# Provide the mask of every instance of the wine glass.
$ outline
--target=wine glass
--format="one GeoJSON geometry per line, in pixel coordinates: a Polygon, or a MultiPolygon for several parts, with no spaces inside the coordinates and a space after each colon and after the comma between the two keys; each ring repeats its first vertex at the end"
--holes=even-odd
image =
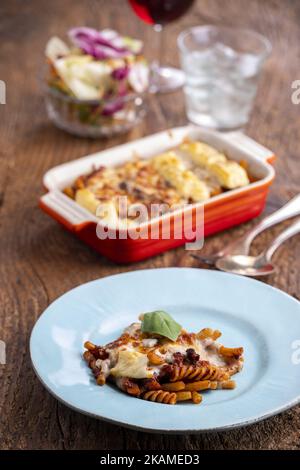
{"type": "MultiPolygon", "coordinates": [[[[128,0],[130,5],[137,16],[146,23],[154,26],[154,30],[159,33],[161,39],[162,30],[164,25],[181,17],[190,7],[193,4],[194,0],[128,0]]],[[[169,92],[181,87],[184,83],[185,77],[182,71],[173,67],[161,66],[159,60],[157,60],[152,63],[151,67],[152,73],[150,89],[151,92],[169,92]]],[[[160,46],[160,55],[162,50],[160,46]]]]}

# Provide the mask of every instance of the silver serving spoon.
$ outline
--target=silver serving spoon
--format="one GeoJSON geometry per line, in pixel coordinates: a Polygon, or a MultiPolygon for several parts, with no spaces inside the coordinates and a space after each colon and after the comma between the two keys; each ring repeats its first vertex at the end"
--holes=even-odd
{"type": "Polygon", "coordinates": [[[257,257],[241,255],[227,255],[217,260],[215,264],[217,268],[224,271],[247,276],[262,276],[270,274],[275,271],[275,267],[271,262],[271,258],[280,245],[293,236],[300,232],[300,219],[299,219],[285,230],[278,236],[274,239],[270,246],[257,257]]]}

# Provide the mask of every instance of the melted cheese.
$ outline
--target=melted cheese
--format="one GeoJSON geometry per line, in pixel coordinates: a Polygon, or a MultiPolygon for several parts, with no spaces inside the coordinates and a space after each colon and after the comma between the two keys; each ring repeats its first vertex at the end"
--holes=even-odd
{"type": "Polygon", "coordinates": [[[218,349],[217,344],[213,340],[209,343],[205,340],[196,339],[190,344],[185,344],[174,342],[169,342],[164,344],[164,346],[167,350],[165,354],[161,354],[158,352],[157,354],[164,358],[166,363],[172,363],[174,359],[173,356],[174,353],[179,352],[185,355],[188,348],[193,348],[197,354],[199,354],[201,360],[206,361],[217,366],[221,367],[226,366],[226,361],[218,353],[218,349]]]}
{"type": "Polygon", "coordinates": [[[216,162],[210,165],[210,169],[212,173],[216,176],[221,186],[228,189],[233,189],[239,187],[245,186],[249,184],[249,180],[246,172],[244,168],[234,161],[229,161],[225,162],[216,162]]]}
{"type": "Polygon", "coordinates": [[[111,375],[116,378],[127,377],[134,379],[140,379],[151,378],[155,374],[159,374],[161,369],[164,365],[174,363],[174,354],[179,352],[185,356],[187,349],[193,348],[200,357],[200,360],[207,361],[211,364],[227,369],[233,367],[236,372],[242,368],[243,362],[242,358],[229,361],[219,353],[220,344],[214,340],[209,338],[203,339],[198,338],[195,334],[182,333],[175,342],[163,337],[146,337],[141,331],[141,324],[137,322],[128,326],[121,337],[105,349],[109,355],[109,359],[105,365],[105,371],[107,375],[107,366],[109,365],[111,375]],[[155,365],[150,362],[148,358],[148,353],[152,351],[163,359],[162,365],[155,365]]]}
{"type": "Polygon", "coordinates": [[[149,370],[148,365],[148,359],[146,355],[136,351],[124,350],[120,350],[117,363],[115,367],[111,369],[110,373],[115,377],[127,377],[139,379],[146,378],[151,378],[153,375],[153,371],[149,370]]]}
{"type": "Polygon", "coordinates": [[[113,228],[126,229],[138,226],[149,218],[160,216],[150,211],[151,204],[163,204],[161,210],[169,212],[190,203],[203,202],[227,189],[233,189],[245,186],[250,182],[246,171],[238,162],[229,160],[224,153],[203,142],[197,141],[190,141],[181,144],[173,149],[144,160],[136,157],[131,160],[113,167],[101,167],[77,178],[73,186],[64,189],[65,194],[74,199],[80,205],[98,217],[106,225],[113,228]],[[128,212],[121,211],[117,198],[127,196],[128,212]]]}
{"type": "Polygon", "coordinates": [[[184,143],[180,146],[180,150],[185,151],[183,152],[188,152],[192,159],[196,164],[207,168],[207,167],[213,163],[220,162],[226,162],[226,156],[214,148],[202,142],[190,142],[188,143],[184,143]]]}
{"type": "Polygon", "coordinates": [[[249,184],[249,179],[247,173],[244,168],[235,161],[228,160],[225,155],[214,148],[202,142],[192,142],[188,143],[185,143],[180,146],[180,150],[187,153],[191,158],[195,164],[207,169],[211,174],[215,176],[218,182],[223,188],[232,189],[249,184]]]}
{"type": "Polygon", "coordinates": [[[96,215],[97,209],[100,203],[100,202],[90,190],[86,188],[82,189],[80,189],[76,191],[75,199],[78,204],[86,209],[95,215],[96,215]]]}
{"type": "Polygon", "coordinates": [[[208,199],[210,195],[209,190],[205,183],[198,178],[194,173],[186,168],[182,160],[173,152],[171,151],[164,154],[159,155],[153,158],[153,164],[156,171],[178,191],[180,195],[188,199],[191,199],[196,202],[208,199]]]}

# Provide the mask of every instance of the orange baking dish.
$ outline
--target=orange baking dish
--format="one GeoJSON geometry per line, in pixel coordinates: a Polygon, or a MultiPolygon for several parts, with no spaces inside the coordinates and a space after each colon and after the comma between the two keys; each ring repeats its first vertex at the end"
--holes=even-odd
{"type": "Polygon", "coordinates": [[[192,241],[200,233],[206,236],[236,225],[258,216],[264,208],[269,188],[275,175],[272,165],[274,154],[270,151],[242,133],[238,132],[222,134],[189,126],[169,130],[132,142],[84,157],[55,167],[45,174],[43,182],[48,192],[40,198],[40,207],[52,217],[100,253],[118,263],[135,262],[192,241]],[[129,160],[134,153],[146,158],[165,151],[181,143],[184,138],[206,142],[217,149],[226,153],[230,159],[247,162],[249,173],[254,177],[255,181],[244,187],[228,191],[212,197],[207,201],[184,207],[143,223],[144,234],[149,234],[143,238],[133,238],[123,231],[126,229],[114,230],[114,237],[100,238],[97,234],[97,226],[101,225],[99,219],[67,196],[61,191],[70,184],[81,174],[89,173],[93,167],[106,166],[113,166],[129,160]],[[183,218],[189,230],[174,231],[183,218]],[[199,210],[205,215],[202,227],[197,227],[199,210]],[[170,234],[166,237],[162,230],[166,220],[170,225],[170,234]],[[155,237],[151,236],[155,232],[155,237]]]}

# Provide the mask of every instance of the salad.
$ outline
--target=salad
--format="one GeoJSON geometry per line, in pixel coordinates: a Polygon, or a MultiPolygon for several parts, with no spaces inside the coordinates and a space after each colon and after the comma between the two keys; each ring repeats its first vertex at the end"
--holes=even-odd
{"type": "MultiPolygon", "coordinates": [[[[59,95],[69,102],[69,118],[76,119],[81,123],[95,126],[119,123],[123,121],[135,121],[135,103],[134,98],[147,90],[149,83],[149,68],[146,60],[142,54],[143,43],[139,40],[120,35],[115,31],[108,29],[100,31],[87,27],[72,28],[68,33],[69,44],[57,37],[53,37],[48,41],[45,51],[46,58],[49,65],[47,83],[50,90],[56,97],[59,95]]],[[[59,114],[58,102],[52,101],[52,109],[49,115],[59,114]]],[[[67,119],[66,115],[58,117],[61,121],[67,119]]]]}

